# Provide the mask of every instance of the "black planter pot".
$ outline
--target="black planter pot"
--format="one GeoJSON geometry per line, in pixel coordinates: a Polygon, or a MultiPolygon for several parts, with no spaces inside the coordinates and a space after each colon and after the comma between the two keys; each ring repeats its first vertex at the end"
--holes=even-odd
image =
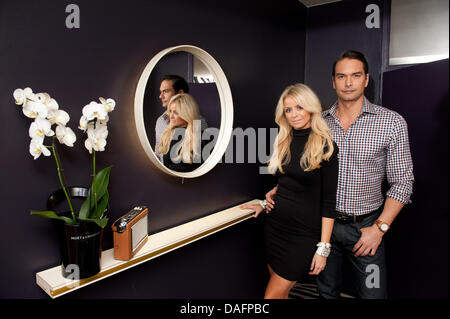
{"type": "Polygon", "coordinates": [[[81,279],[90,277],[100,272],[100,263],[103,233],[103,229],[94,223],[81,223],[83,224],[76,225],[64,224],[65,241],[63,242],[62,257],[62,275],[67,278],[76,279],[81,279]]]}
{"type": "MultiPolygon", "coordinates": [[[[55,220],[55,225],[58,236],[58,241],[60,245],[62,269],[62,273],[63,277],[76,280],[90,277],[100,272],[100,261],[102,249],[103,229],[93,222],[82,222],[74,225],[65,223],[59,220],[55,220]]],[[[47,201],[47,209],[54,210],[59,204],[67,202],[64,192],[60,189],[50,195],[47,201]]],[[[67,189],[72,199],[79,199],[83,201],[87,198],[88,189],[83,187],[68,187],[67,189]]],[[[70,211],[57,214],[61,216],[72,217],[70,211]]]]}

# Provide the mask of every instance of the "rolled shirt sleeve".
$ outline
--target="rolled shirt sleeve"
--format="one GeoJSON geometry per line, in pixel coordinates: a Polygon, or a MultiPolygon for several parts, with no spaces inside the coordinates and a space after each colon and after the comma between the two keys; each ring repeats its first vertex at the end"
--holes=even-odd
{"type": "Polygon", "coordinates": [[[407,123],[399,114],[394,123],[390,142],[387,149],[386,168],[387,179],[390,187],[386,195],[391,198],[405,204],[411,203],[410,197],[412,193],[413,189],[414,176],[413,175],[413,166],[409,143],[407,123]]]}

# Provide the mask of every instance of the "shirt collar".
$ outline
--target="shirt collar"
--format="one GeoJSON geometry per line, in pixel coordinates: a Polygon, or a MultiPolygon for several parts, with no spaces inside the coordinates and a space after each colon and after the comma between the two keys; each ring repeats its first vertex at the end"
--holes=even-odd
{"type": "MultiPolygon", "coordinates": [[[[364,96],[362,109],[361,114],[363,113],[367,113],[376,114],[378,113],[374,105],[364,96]]],[[[325,111],[324,112],[324,117],[330,115],[336,117],[336,113],[338,105],[338,102],[336,101],[331,108],[325,111]]]]}
{"type": "Polygon", "coordinates": [[[374,104],[373,104],[365,97],[364,97],[362,113],[367,113],[376,114],[378,113],[376,109],[374,104]]]}

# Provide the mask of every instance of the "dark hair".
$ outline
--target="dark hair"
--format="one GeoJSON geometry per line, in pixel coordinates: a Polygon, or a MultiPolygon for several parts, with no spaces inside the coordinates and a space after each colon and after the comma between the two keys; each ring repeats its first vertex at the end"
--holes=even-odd
{"type": "Polygon", "coordinates": [[[183,92],[185,93],[189,93],[189,88],[188,84],[185,80],[185,79],[180,76],[176,75],[166,75],[162,78],[161,82],[165,80],[169,80],[172,81],[172,85],[175,92],[176,93],[177,93],[181,90],[185,91],[183,92]]]}
{"type": "Polygon", "coordinates": [[[368,65],[368,63],[363,53],[353,50],[349,50],[340,54],[339,58],[333,63],[332,74],[333,78],[335,75],[335,68],[337,63],[342,60],[347,58],[350,59],[355,59],[360,61],[363,63],[365,74],[367,75],[369,70],[368,65]]]}

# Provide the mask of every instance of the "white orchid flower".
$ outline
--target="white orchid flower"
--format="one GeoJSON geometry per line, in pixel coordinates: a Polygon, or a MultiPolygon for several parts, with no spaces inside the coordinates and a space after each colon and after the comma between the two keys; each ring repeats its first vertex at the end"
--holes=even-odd
{"type": "Polygon", "coordinates": [[[54,112],[56,112],[59,108],[59,106],[57,102],[52,98],[51,98],[42,103],[47,107],[49,113],[54,112]]]}
{"type": "Polygon", "coordinates": [[[101,125],[105,125],[107,124],[109,120],[109,116],[107,114],[104,120],[98,120],[97,124],[101,125]]]}
{"type": "Polygon", "coordinates": [[[99,151],[104,151],[105,149],[106,143],[106,139],[108,135],[107,125],[99,125],[97,124],[94,130],[93,126],[89,126],[88,129],[88,137],[85,142],[85,147],[88,149],[89,153],[92,153],[92,150],[99,151]]]}
{"type": "Polygon", "coordinates": [[[59,108],[59,106],[57,102],[53,98],[52,99],[48,93],[38,93],[35,95],[36,101],[40,102],[46,106],[49,116],[54,116],[54,114],[59,108]]]}
{"type": "Polygon", "coordinates": [[[27,99],[33,99],[33,95],[34,95],[31,88],[28,87],[24,89],[17,88],[13,93],[13,95],[15,99],[15,103],[18,105],[24,105],[22,104],[26,103],[27,99]]]}
{"type": "Polygon", "coordinates": [[[101,120],[105,120],[107,115],[107,113],[103,105],[95,102],[91,102],[91,103],[85,106],[82,111],[84,117],[85,116],[88,122],[89,121],[96,119],[101,120]]]}
{"type": "Polygon", "coordinates": [[[65,126],[69,122],[70,118],[69,114],[66,112],[62,110],[57,110],[53,111],[49,111],[47,118],[51,123],[51,124],[55,124],[65,126]]]}
{"type": "Polygon", "coordinates": [[[39,101],[35,101],[29,100],[23,103],[23,111],[24,115],[30,118],[38,118],[36,117],[46,118],[48,114],[48,110],[46,106],[41,102],[39,101]]]}
{"type": "Polygon", "coordinates": [[[85,132],[87,130],[88,126],[88,121],[86,117],[86,116],[83,115],[80,119],[79,123],[79,127],[78,127],[79,129],[84,131],[85,132]]]}
{"type": "Polygon", "coordinates": [[[44,154],[44,156],[50,156],[51,154],[47,147],[46,147],[41,143],[43,143],[43,139],[38,138],[36,139],[32,139],[30,143],[29,150],[30,154],[36,159],[42,154],[44,154]]]}
{"type": "Polygon", "coordinates": [[[110,98],[106,99],[105,99],[101,97],[99,99],[102,104],[104,107],[106,112],[112,112],[114,109],[116,104],[114,100],[110,98]]]}
{"type": "Polygon", "coordinates": [[[56,136],[61,144],[64,144],[70,147],[72,147],[76,140],[76,136],[72,129],[63,125],[58,125],[56,128],[56,136]]]}
{"type": "Polygon", "coordinates": [[[47,93],[36,93],[35,95],[36,99],[43,103],[44,104],[48,102],[51,98],[49,94],[47,93]]]}
{"type": "Polygon", "coordinates": [[[53,130],[51,130],[51,122],[46,119],[39,117],[37,117],[33,123],[31,123],[29,130],[29,136],[33,139],[38,138],[42,139],[46,136],[52,136],[55,134],[53,130]]]}

